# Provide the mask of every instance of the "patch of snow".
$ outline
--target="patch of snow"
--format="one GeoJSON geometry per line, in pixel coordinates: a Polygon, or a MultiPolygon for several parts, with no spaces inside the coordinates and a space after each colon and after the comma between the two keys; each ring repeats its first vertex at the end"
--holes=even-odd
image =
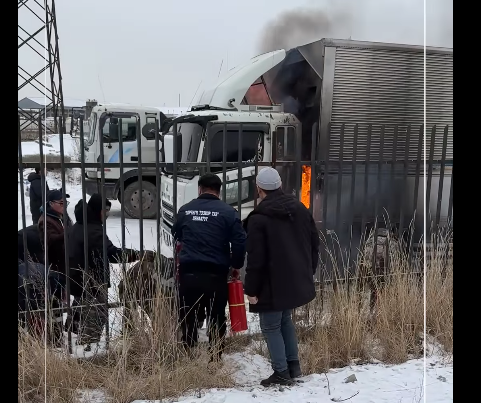
{"type": "Polygon", "coordinates": [[[235,369],[234,378],[236,384],[244,386],[254,385],[258,385],[260,379],[270,376],[272,372],[271,366],[266,358],[258,354],[252,354],[247,350],[246,352],[227,355],[225,358],[226,363],[235,369]]]}
{"type": "MultiPolygon", "coordinates": [[[[53,134],[48,136],[48,141],[43,141],[43,151],[44,155],[56,155],[60,156],[60,134],[53,134]]],[[[40,146],[38,141],[27,141],[21,143],[22,156],[33,155],[40,155],[40,146]]],[[[64,152],[65,156],[74,156],[76,148],[76,143],[77,139],[73,138],[68,134],[63,134],[64,152]]]]}
{"type": "Polygon", "coordinates": [[[100,390],[82,390],[78,392],[77,402],[82,403],[104,403],[108,401],[104,392],[100,390]]]}
{"type": "Polygon", "coordinates": [[[173,401],[188,403],[246,403],[250,402],[263,403],[306,403],[340,401],[344,399],[354,403],[414,403],[423,402],[425,393],[427,403],[447,403],[453,401],[453,365],[441,365],[440,360],[434,357],[427,359],[427,367],[426,390],[423,390],[424,359],[412,360],[400,365],[377,365],[373,364],[347,367],[330,371],[326,374],[313,374],[300,379],[300,383],[292,387],[276,387],[264,388],[258,385],[261,379],[271,374],[270,366],[265,358],[258,355],[235,354],[225,358],[230,364],[235,363],[238,369],[234,376],[239,385],[235,388],[227,389],[214,389],[207,391],[203,391],[199,399],[198,392],[173,400],[160,400],[154,401],[136,400],[131,403],[163,403],[173,401]],[[357,382],[345,383],[345,379],[354,374],[357,382]]]}

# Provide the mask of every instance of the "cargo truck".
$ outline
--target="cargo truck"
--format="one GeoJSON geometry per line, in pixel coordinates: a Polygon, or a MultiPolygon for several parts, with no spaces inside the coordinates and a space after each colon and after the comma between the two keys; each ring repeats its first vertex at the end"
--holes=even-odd
{"type": "MultiPolygon", "coordinates": [[[[265,162],[304,160],[346,162],[343,169],[338,164],[322,164],[319,168],[304,166],[302,170],[279,167],[286,190],[295,193],[310,208],[320,228],[335,230],[340,223],[361,227],[374,222],[375,202],[380,215],[384,206],[390,203],[393,211],[403,211],[404,223],[399,222],[399,213],[392,217],[393,224],[408,227],[415,212],[423,211],[423,183],[415,169],[423,166],[424,153],[419,153],[419,145],[424,143],[420,129],[424,122],[424,48],[420,46],[330,39],[321,40],[288,50],[278,50],[260,55],[229,71],[203,92],[189,112],[177,117],[164,128],[162,159],[169,164],[162,174],[161,188],[163,256],[170,260],[173,256],[171,229],[174,219],[174,211],[197,196],[197,181],[205,169],[197,169],[186,163],[205,162],[208,154],[210,162],[221,162],[225,151],[228,163],[238,162],[239,135],[242,136],[242,162],[265,162]],[[381,154],[400,161],[409,161],[407,180],[403,182],[398,174],[394,180],[388,175],[377,176],[381,154]],[[354,170],[357,174],[353,200],[349,203],[335,203],[338,193],[350,194],[354,170]],[[174,125],[176,134],[177,155],[174,156],[174,125]],[[296,181],[305,187],[299,191],[293,185],[296,181]],[[176,204],[173,196],[174,178],[176,182],[176,204]],[[371,170],[365,171],[366,161],[371,161],[371,170]],[[174,176],[173,167],[174,157],[178,162],[174,176]],[[416,203],[411,200],[417,194],[416,203]],[[413,129],[407,134],[409,125],[413,129]]],[[[438,134],[433,143],[433,159],[448,161],[443,172],[443,195],[448,200],[451,176],[450,166],[453,159],[453,50],[445,48],[426,48],[426,132],[429,145],[431,128],[435,125],[442,131],[449,124],[444,155],[442,149],[444,136],[438,134]]],[[[226,173],[226,202],[237,208],[240,198],[242,220],[253,210],[255,202],[255,169],[251,166],[242,168],[242,187],[238,188],[238,169],[231,164],[226,173]]],[[[352,239],[353,231],[344,228],[340,237],[341,248],[358,241],[352,239]]],[[[438,170],[431,180],[432,195],[437,195],[440,178],[438,170]]],[[[424,216],[417,213],[417,239],[422,232],[424,216]]],[[[442,204],[441,221],[447,221],[448,202],[442,204]]],[[[221,168],[210,169],[222,178],[221,168]]],[[[436,205],[436,197],[431,197],[431,204],[436,205]]]]}

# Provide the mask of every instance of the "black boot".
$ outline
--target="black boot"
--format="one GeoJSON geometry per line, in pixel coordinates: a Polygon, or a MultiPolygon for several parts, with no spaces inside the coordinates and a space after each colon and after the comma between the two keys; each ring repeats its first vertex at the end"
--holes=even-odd
{"type": "Polygon", "coordinates": [[[273,371],[275,372],[269,377],[270,378],[265,379],[260,382],[262,386],[266,387],[274,385],[279,385],[288,386],[293,384],[293,382],[290,376],[289,371],[290,370],[286,370],[282,372],[273,371]]]}
{"type": "Polygon", "coordinates": [[[290,376],[293,379],[301,377],[302,375],[300,364],[298,360],[294,361],[289,361],[287,362],[290,376]]]}

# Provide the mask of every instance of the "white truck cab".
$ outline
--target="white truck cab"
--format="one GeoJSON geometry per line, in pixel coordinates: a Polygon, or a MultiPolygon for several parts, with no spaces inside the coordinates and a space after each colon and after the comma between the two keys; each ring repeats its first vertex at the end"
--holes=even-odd
{"type": "MultiPolygon", "coordinates": [[[[245,98],[250,86],[258,80],[261,87],[264,83],[259,79],[264,73],[283,60],[286,54],[284,49],[255,57],[245,64],[231,70],[216,83],[201,94],[196,105],[186,114],[178,117],[172,122],[177,124],[177,162],[179,163],[176,174],[177,182],[177,209],[198,196],[198,182],[201,172],[182,163],[206,162],[209,151],[211,163],[223,163],[223,139],[225,130],[226,163],[238,163],[239,133],[242,137],[242,162],[260,161],[271,162],[275,151],[277,160],[294,161],[300,122],[293,114],[284,113],[281,105],[246,105],[245,98]],[[272,133],[277,132],[277,147],[272,146],[272,133]]],[[[161,181],[162,215],[162,238],[166,248],[161,249],[166,258],[173,258],[173,243],[171,232],[174,216],[173,193],[173,176],[172,168],[166,168],[161,181]]],[[[255,167],[242,168],[241,219],[245,219],[254,208],[255,182],[255,167]]],[[[238,208],[238,168],[231,165],[227,170],[225,179],[226,203],[238,208]]],[[[172,163],[174,158],[172,127],[163,137],[165,163],[172,163]]],[[[222,167],[211,167],[211,171],[223,179],[222,167]]]]}
{"type": "MultiPolygon", "coordinates": [[[[136,163],[139,157],[138,140],[140,138],[141,157],[143,162],[156,162],[155,138],[155,134],[151,131],[157,122],[166,117],[159,108],[148,107],[125,104],[100,104],[93,107],[88,122],[89,130],[84,135],[85,163],[99,163],[101,158],[100,150],[103,146],[104,163],[119,163],[119,140],[121,135],[123,148],[123,163],[136,163]],[[101,137],[104,141],[101,146],[101,137]]],[[[125,191],[124,196],[124,209],[132,217],[138,217],[140,204],[139,191],[139,177],[137,168],[124,167],[122,177],[125,191]]],[[[155,197],[156,193],[155,176],[155,169],[143,168],[142,173],[142,204],[145,218],[155,217],[155,197]]],[[[120,198],[120,168],[104,168],[105,185],[104,190],[106,198],[117,200],[120,198]]],[[[100,191],[101,172],[99,168],[86,168],[86,190],[89,195],[100,191]]],[[[173,118],[176,114],[170,114],[173,118]]]]}

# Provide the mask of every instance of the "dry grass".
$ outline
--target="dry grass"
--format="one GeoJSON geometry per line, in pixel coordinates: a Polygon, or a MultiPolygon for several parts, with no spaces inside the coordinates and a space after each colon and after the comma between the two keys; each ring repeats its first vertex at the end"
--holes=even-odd
{"type": "MultiPolygon", "coordinates": [[[[162,399],[205,388],[233,387],[232,369],[220,365],[208,366],[207,346],[201,346],[198,351],[188,355],[180,348],[178,341],[178,326],[171,299],[157,288],[152,298],[141,302],[144,311],[154,312],[148,320],[143,314],[129,315],[130,332],[122,335],[115,334],[107,354],[89,359],[75,359],[49,349],[45,352],[42,342],[20,331],[18,346],[18,384],[19,402],[45,401],[45,389],[48,402],[75,402],[78,389],[103,390],[112,402],[129,403],[136,399],[162,399]]],[[[419,261],[409,263],[409,257],[400,248],[389,248],[390,275],[373,278],[374,270],[366,270],[364,262],[372,260],[369,250],[360,256],[356,272],[349,282],[340,280],[325,288],[311,304],[295,313],[295,319],[298,324],[301,359],[304,373],[320,373],[332,368],[376,359],[391,363],[399,363],[422,355],[424,322],[424,287],[422,274],[413,274],[411,267],[421,267],[419,261]],[[369,298],[373,289],[377,294],[376,303],[371,306],[369,298]]],[[[452,234],[447,232],[433,238],[432,243],[437,246],[430,252],[426,274],[426,309],[427,331],[431,337],[444,346],[444,351],[452,354],[453,336],[453,269],[452,252],[447,259],[447,250],[452,234]]],[[[241,351],[253,343],[251,337],[241,336],[227,340],[226,353],[241,351]]],[[[268,356],[265,343],[255,336],[254,352],[268,356]]],[[[336,273],[344,272],[332,253],[331,258],[336,273]]],[[[391,239],[387,244],[393,244],[397,240],[391,239]]]]}
{"type": "MultiPolygon", "coordinates": [[[[360,362],[375,359],[390,363],[401,363],[411,358],[421,357],[423,352],[424,312],[426,311],[427,333],[443,346],[442,353],[451,353],[453,342],[453,267],[452,252],[448,254],[447,246],[452,235],[451,231],[446,231],[433,237],[431,243],[438,246],[428,256],[426,276],[426,306],[424,311],[424,289],[423,274],[414,272],[411,268],[424,266],[419,257],[414,257],[409,265],[409,256],[395,239],[389,239],[389,274],[365,268],[363,262],[371,261],[373,255],[365,251],[359,258],[355,274],[350,281],[334,280],[333,285],[325,288],[323,301],[319,296],[296,317],[303,325],[298,327],[301,344],[301,360],[305,373],[323,372],[330,368],[348,365],[353,361],[360,362]],[[371,300],[375,296],[375,304],[371,304],[371,300]],[[392,247],[396,241],[398,246],[392,247]]],[[[328,254],[338,278],[342,278],[338,255],[328,254]]]]}
{"type": "MultiPolygon", "coordinates": [[[[164,295],[161,289],[156,289],[151,300],[140,299],[141,308],[134,314],[129,316],[129,331],[123,335],[113,330],[110,347],[107,353],[97,354],[90,358],[75,359],[70,357],[67,353],[49,348],[45,351],[43,339],[31,336],[19,327],[18,355],[18,388],[19,402],[31,402],[42,401],[61,403],[78,402],[78,390],[88,389],[102,390],[114,403],[129,403],[136,399],[154,400],[176,396],[190,390],[217,387],[230,387],[234,385],[231,375],[231,370],[219,364],[208,364],[209,359],[206,346],[201,346],[194,351],[187,354],[178,341],[179,327],[170,296],[164,295]],[[154,312],[147,319],[145,311],[154,312]]],[[[126,294],[134,295],[133,287],[125,282],[126,294]]],[[[230,341],[227,350],[234,351],[236,344],[230,341]]]]}
{"type": "Polygon", "coordinates": [[[116,345],[115,350],[104,356],[99,356],[94,359],[76,359],[50,349],[45,350],[41,341],[23,333],[19,336],[18,349],[18,390],[19,402],[77,402],[78,391],[84,389],[101,390],[115,403],[129,403],[137,398],[151,400],[176,396],[193,389],[219,387],[231,387],[233,384],[229,370],[219,365],[207,366],[208,357],[200,352],[194,361],[179,349],[175,361],[168,356],[162,357],[165,353],[174,353],[174,343],[164,346],[164,350],[155,350],[158,345],[147,347],[147,341],[133,336],[127,345],[116,345]]]}
{"type": "Polygon", "coordinates": [[[453,254],[452,233],[449,228],[441,234],[433,238],[431,244],[433,247],[427,250],[426,291],[426,332],[432,336],[443,346],[443,350],[449,354],[453,354],[453,254]]]}

